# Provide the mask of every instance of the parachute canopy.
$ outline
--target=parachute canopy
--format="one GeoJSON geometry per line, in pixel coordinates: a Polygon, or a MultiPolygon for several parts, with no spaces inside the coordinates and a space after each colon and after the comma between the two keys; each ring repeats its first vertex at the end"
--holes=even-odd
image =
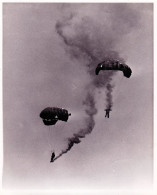
{"type": "Polygon", "coordinates": [[[67,122],[69,117],[72,114],[68,113],[68,111],[66,109],[54,107],[49,107],[45,108],[45,109],[41,111],[40,116],[43,119],[43,123],[46,125],[55,125],[58,120],[61,120],[67,122]]]}
{"type": "Polygon", "coordinates": [[[98,75],[100,70],[118,70],[123,71],[124,76],[128,78],[131,76],[132,71],[129,66],[125,65],[127,64],[122,63],[118,60],[112,59],[108,59],[104,61],[100,63],[99,63],[95,71],[96,75],[98,75]]]}

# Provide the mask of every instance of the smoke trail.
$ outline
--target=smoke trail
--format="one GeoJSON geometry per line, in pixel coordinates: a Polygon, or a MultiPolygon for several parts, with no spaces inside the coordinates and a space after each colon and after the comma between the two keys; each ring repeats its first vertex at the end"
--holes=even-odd
{"type": "MultiPolygon", "coordinates": [[[[87,107],[85,111],[87,116],[86,123],[85,127],[68,139],[68,143],[67,148],[60,153],[55,159],[57,159],[72,148],[74,144],[80,143],[80,138],[84,138],[86,134],[91,133],[93,129],[95,124],[94,120],[94,116],[97,112],[95,105],[95,101],[94,96],[96,89],[102,88],[106,89],[106,100],[107,104],[106,107],[113,107],[112,95],[112,91],[114,86],[111,84],[113,76],[117,73],[114,71],[104,71],[103,74],[95,75],[95,69],[98,63],[107,59],[117,59],[121,61],[125,61],[120,58],[118,52],[114,51],[115,45],[119,37],[129,31],[129,25],[126,20],[126,24],[123,19],[122,23],[123,29],[117,28],[117,24],[115,23],[116,15],[116,10],[115,9],[112,15],[111,15],[110,19],[111,24],[105,19],[105,23],[101,23],[102,20],[95,20],[95,17],[90,16],[86,15],[82,15],[83,12],[75,14],[73,13],[69,15],[69,17],[64,18],[56,23],[56,31],[59,36],[62,40],[64,44],[65,49],[71,57],[77,59],[82,62],[83,60],[83,64],[81,65],[90,76],[91,78],[91,82],[87,89],[87,94],[83,105],[87,107]]],[[[100,15],[105,13],[103,11],[100,15]]],[[[108,9],[106,13],[108,13],[108,9]]]]}
{"type": "Polygon", "coordinates": [[[106,109],[111,109],[113,104],[112,99],[112,94],[113,84],[112,86],[109,82],[106,86],[107,91],[106,96],[106,103],[107,101],[106,109]]]}
{"type": "MultiPolygon", "coordinates": [[[[77,144],[81,142],[80,138],[84,138],[87,134],[91,133],[95,125],[94,116],[97,112],[97,110],[95,106],[94,91],[97,88],[104,87],[107,82],[108,86],[112,86],[108,84],[112,79],[114,72],[110,71],[106,76],[107,77],[101,76],[100,75],[98,79],[95,75],[95,65],[100,61],[98,60],[103,59],[103,55],[105,56],[104,52],[100,51],[95,51],[93,47],[97,48],[97,46],[92,46],[92,42],[86,32],[86,30],[82,33],[78,33],[77,35],[76,31],[74,37],[70,37],[65,35],[63,29],[69,27],[74,16],[75,15],[71,15],[68,19],[61,22],[57,22],[56,25],[56,30],[58,34],[62,39],[69,50],[69,52],[71,56],[79,59],[80,58],[85,58],[85,62],[88,61],[85,65],[87,69],[86,70],[90,75],[92,79],[91,85],[87,87],[87,94],[85,100],[82,105],[86,106],[85,112],[86,112],[87,117],[85,123],[86,123],[84,128],[79,130],[78,133],[73,134],[73,136],[69,138],[68,137],[68,141],[67,148],[60,153],[54,160],[55,161],[56,160],[64,154],[68,152],[73,146],[75,144],[77,144]]],[[[112,102],[112,98],[111,93],[112,92],[111,87],[108,87],[107,86],[108,91],[107,96],[108,94],[107,102],[112,102]]],[[[117,58],[117,53],[112,51],[111,53],[110,53],[106,51],[106,57],[116,55],[117,58]]]]}
{"type": "Polygon", "coordinates": [[[91,133],[95,125],[94,116],[97,112],[97,110],[95,106],[95,102],[93,93],[92,91],[88,91],[86,98],[83,102],[83,103],[86,107],[85,111],[87,115],[86,122],[85,120],[86,124],[85,128],[80,129],[78,133],[72,135],[74,136],[70,138],[68,138],[68,144],[67,148],[60,153],[54,160],[54,161],[56,160],[64,154],[68,152],[73,146],[75,144],[77,144],[81,142],[80,138],[84,138],[85,136],[86,135],[91,133]]]}
{"type": "Polygon", "coordinates": [[[89,73],[92,79],[91,85],[87,87],[87,94],[85,100],[82,105],[86,106],[85,112],[86,112],[87,117],[85,123],[85,128],[81,129],[71,137],[68,140],[67,148],[60,153],[54,160],[55,161],[56,160],[64,154],[68,152],[73,146],[75,144],[77,144],[81,142],[80,138],[84,138],[87,134],[91,133],[95,125],[94,116],[97,112],[95,105],[94,93],[95,89],[105,87],[106,83],[108,83],[107,88],[108,92],[107,93],[107,102],[112,103],[112,94],[111,96],[112,88],[110,84],[112,80],[112,76],[116,73],[111,71],[107,73],[104,74],[106,75],[100,75],[99,78],[95,76],[95,66],[101,61],[99,60],[104,60],[105,58],[114,57],[118,58],[118,53],[112,51],[108,51],[106,47],[101,46],[101,42],[99,48],[97,44],[94,40],[94,44],[86,30],[90,25],[91,22],[89,18],[85,18],[85,22],[81,23],[82,27],[84,30],[80,32],[74,31],[75,33],[71,36],[68,34],[66,34],[66,30],[70,27],[71,29],[72,21],[73,17],[74,19],[74,15],[70,15],[70,17],[61,21],[56,23],[56,30],[58,34],[62,39],[66,46],[67,46],[69,54],[73,57],[78,59],[83,58],[85,62],[86,71],[89,73]]]}

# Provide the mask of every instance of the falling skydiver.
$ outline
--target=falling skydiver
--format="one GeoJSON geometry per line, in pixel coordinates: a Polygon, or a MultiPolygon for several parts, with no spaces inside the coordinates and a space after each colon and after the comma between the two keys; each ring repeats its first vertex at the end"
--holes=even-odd
{"type": "Polygon", "coordinates": [[[53,162],[55,157],[55,153],[53,152],[51,156],[51,161],[49,162],[53,162]]]}
{"type": "Polygon", "coordinates": [[[109,108],[104,110],[106,111],[106,113],[105,117],[109,118],[109,112],[112,110],[109,108]]]}

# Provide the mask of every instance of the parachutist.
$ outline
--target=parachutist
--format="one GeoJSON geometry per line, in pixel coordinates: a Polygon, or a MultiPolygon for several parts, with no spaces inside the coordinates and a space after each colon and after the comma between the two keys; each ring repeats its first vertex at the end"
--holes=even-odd
{"type": "Polygon", "coordinates": [[[106,113],[105,117],[109,118],[109,112],[112,110],[109,108],[104,110],[106,111],[106,113]]]}
{"type": "MultiPolygon", "coordinates": [[[[41,112],[39,116],[42,118],[44,125],[49,126],[55,125],[58,121],[62,121],[67,122],[69,118],[70,115],[71,117],[71,113],[68,113],[68,110],[62,108],[54,107],[48,107],[43,110],[41,112]]],[[[50,163],[55,161],[57,157],[55,159],[55,153],[51,151],[52,153],[50,161],[50,163]]],[[[51,132],[51,130],[49,127],[49,132],[51,132]]]]}
{"type": "Polygon", "coordinates": [[[49,162],[53,162],[55,157],[55,153],[53,152],[51,156],[51,161],[49,162]]]}

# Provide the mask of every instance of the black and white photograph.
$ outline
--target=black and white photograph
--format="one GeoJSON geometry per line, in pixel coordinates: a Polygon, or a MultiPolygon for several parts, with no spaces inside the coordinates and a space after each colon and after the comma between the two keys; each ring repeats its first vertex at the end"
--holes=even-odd
{"type": "Polygon", "coordinates": [[[27,2],[8,2],[2,4],[3,36],[2,48],[3,52],[2,75],[3,105],[3,156],[2,179],[2,189],[11,191],[8,195],[12,195],[14,191],[36,190],[43,191],[67,191],[73,190],[74,192],[91,190],[93,192],[100,191],[137,190],[148,191],[153,189],[154,181],[154,129],[153,125],[154,99],[153,89],[154,85],[154,56],[153,52],[154,42],[153,34],[154,28],[154,3],[121,3],[97,2],[93,3],[73,2],[45,2],[39,3],[27,2]]]}

